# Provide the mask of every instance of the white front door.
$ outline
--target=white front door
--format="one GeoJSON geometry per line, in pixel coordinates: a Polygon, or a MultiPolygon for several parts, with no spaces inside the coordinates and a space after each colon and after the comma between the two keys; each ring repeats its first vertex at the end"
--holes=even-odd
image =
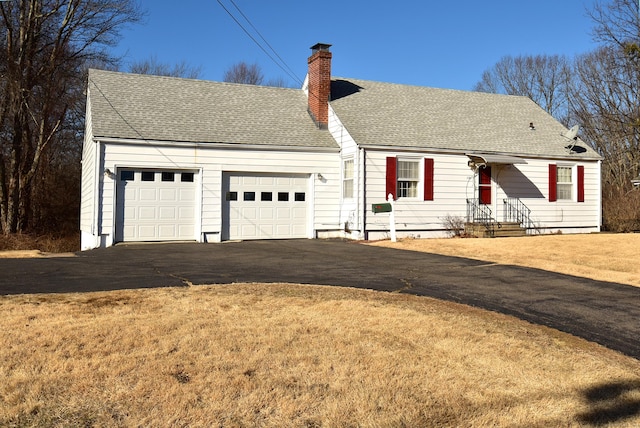
{"type": "Polygon", "coordinates": [[[195,182],[196,172],[190,171],[151,169],[118,169],[117,178],[116,201],[116,241],[155,241],[192,240],[196,239],[195,234],[196,208],[196,189],[195,182]]]}
{"type": "Polygon", "coordinates": [[[223,240],[279,239],[302,238],[308,237],[309,224],[308,211],[310,196],[309,191],[310,179],[308,175],[259,174],[247,173],[225,173],[223,180],[223,240]]]}

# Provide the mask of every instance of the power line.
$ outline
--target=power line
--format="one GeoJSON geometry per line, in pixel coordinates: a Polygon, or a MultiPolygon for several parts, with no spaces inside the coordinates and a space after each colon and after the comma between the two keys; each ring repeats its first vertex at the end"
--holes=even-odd
{"type": "Polygon", "coordinates": [[[290,77],[300,84],[302,84],[302,82],[275,50],[266,40],[236,4],[233,0],[230,0],[233,5],[254,30],[266,44],[280,61],[279,63],[264,47],[261,43],[256,40],[253,36],[221,1],[222,0],[216,0],[225,11],[257,46],[284,72],[290,77]]]}
{"type": "Polygon", "coordinates": [[[300,85],[302,82],[295,74],[295,73],[276,51],[263,36],[257,28],[253,25],[251,21],[242,11],[233,0],[229,0],[233,5],[253,29],[280,61],[291,73],[295,78],[300,85]]]}

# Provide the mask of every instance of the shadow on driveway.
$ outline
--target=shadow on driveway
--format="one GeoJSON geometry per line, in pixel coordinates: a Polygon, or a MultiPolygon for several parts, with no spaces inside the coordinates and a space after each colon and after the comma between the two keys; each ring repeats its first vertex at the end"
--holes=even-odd
{"type": "Polygon", "coordinates": [[[281,282],[343,286],[427,296],[466,304],[515,316],[521,319],[570,333],[640,359],[640,288],[592,280],[527,268],[495,264],[474,260],[364,245],[351,241],[329,240],[274,240],[201,244],[190,243],[121,245],[114,247],[83,252],[72,258],[0,259],[0,294],[79,292],[205,284],[224,284],[238,282],[281,282]]]}

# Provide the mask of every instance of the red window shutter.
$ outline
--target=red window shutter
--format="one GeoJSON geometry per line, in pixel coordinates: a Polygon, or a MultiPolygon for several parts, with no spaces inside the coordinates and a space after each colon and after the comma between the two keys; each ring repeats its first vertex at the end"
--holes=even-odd
{"type": "Polygon", "coordinates": [[[554,164],[549,164],[549,201],[554,203],[557,199],[557,166],[554,164]]]}
{"type": "Polygon", "coordinates": [[[479,169],[479,204],[491,204],[492,189],[491,180],[492,175],[490,166],[486,166],[479,169]]]}
{"type": "Polygon", "coordinates": [[[395,157],[386,157],[386,187],[385,200],[387,200],[387,196],[392,193],[393,199],[396,200],[397,198],[397,163],[395,157]]]}
{"type": "Polygon", "coordinates": [[[429,158],[425,158],[424,179],[424,201],[434,201],[434,159],[429,158]]]}
{"type": "Polygon", "coordinates": [[[577,168],[577,178],[578,192],[577,198],[578,196],[578,202],[584,202],[585,200],[584,185],[584,166],[579,165],[577,168]]]}

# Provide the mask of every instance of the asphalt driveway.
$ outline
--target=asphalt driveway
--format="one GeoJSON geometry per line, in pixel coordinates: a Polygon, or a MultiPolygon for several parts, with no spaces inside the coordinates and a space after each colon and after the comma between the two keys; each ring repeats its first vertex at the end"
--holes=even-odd
{"type": "Polygon", "coordinates": [[[283,282],[346,286],[427,296],[463,303],[515,316],[524,320],[558,329],[579,336],[640,359],[640,288],[568,276],[534,269],[502,265],[467,259],[362,245],[355,242],[335,240],[236,241],[220,244],[193,244],[189,243],[125,245],[79,253],[69,258],[0,259],[0,294],[80,292],[106,290],[242,282],[283,282]]]}

